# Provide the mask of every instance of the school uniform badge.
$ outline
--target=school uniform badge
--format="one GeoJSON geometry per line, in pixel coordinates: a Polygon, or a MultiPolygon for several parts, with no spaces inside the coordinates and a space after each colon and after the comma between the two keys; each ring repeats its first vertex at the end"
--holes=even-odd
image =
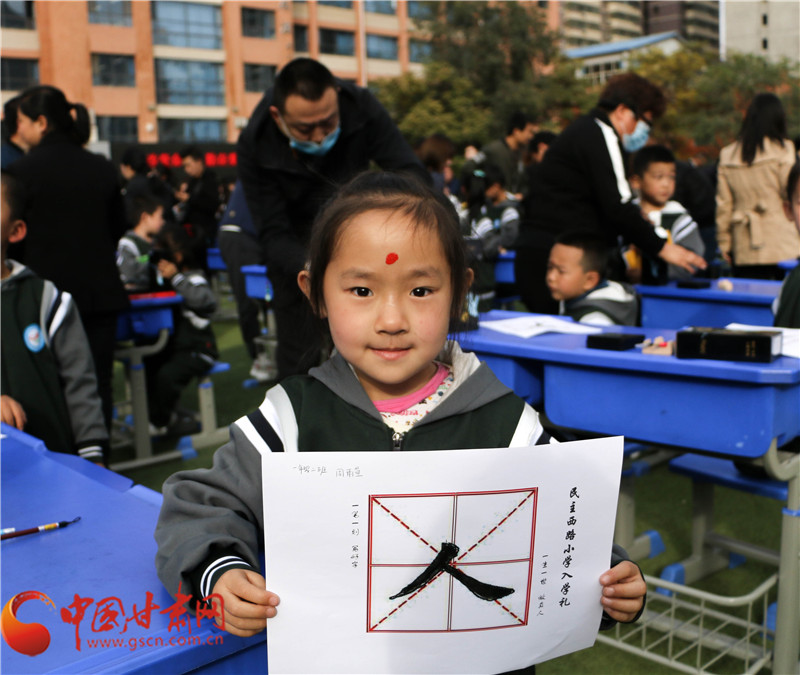
{"type": "Polygon", "coordinates": [[[27,348],[32,352],[36,353],[42,350],[45,344],[41,328],[38,324],[31,324],[24,329],[23,336],[24,342],[27,348]]]}

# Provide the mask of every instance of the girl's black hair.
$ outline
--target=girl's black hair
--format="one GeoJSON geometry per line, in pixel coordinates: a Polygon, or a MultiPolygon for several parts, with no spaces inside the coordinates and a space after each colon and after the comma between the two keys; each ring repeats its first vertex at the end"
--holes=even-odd
{"type": "Polygon", "coordinates": [[[782,103],[776,95],[771,93],[762,93],[755,96],[749,105],[742,124],[739,136],[742,148],[742,160],[750,166],[754,160],[757,152],[764,149],[764,139],[769,138],[778,142],[783,146],[787,137],[786,116],[782,103]]]}
{"type": "Polygon", "coordinates": [[[310,281],[309,298],[314,312],[319,316],[325,307],[323,291],[324,275],[345,226],[358,215],[374,210],[389,211],[409,217],[416,226],[436,231],[446,258],[450,266],[452,293],[450,319],[459,319],[468,287],[468,267],[458,217],[454,207],[444,195],[435,191],[410,174],[382,172],[366,172],[358,175],[338,190],[324,206],[315,220],[310,240],[308,266],[310,281]]]}
{"type": "Polygon", "coordinates": [[[70,103],[60,89],[47,85],[40,85],[27,90],[20,95],[19,109],[28,117],[35,120],[42,116],[46,118],[48,125],[47,133],[56,131],[68,134],[77,143],[83,146],[90,138],[90,119],[87,109],[81,103],[70,103]]]}

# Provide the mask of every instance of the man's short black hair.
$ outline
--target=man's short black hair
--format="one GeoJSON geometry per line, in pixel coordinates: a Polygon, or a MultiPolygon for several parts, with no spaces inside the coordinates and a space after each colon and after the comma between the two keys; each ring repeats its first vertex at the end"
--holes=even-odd
{"type": "Polygon", "coordinates": [[[146,175],[149,171],[150,168],[147,162],[147,157],[143,149],[137,146],[131,146],[126,148],[120,159],[120,163],[130,167],[135,173],[146,175]]]}
{"type": "Polygon", "coordinates": [[[606,84],[596,106],[608,112],[615,110],[619,104],[624,105],[634,112],[636,116],[640,118],[648,111],[651,115],[653,121],[661,117],[665,111],[667,102],[664,94],[660,87],[635,73],[629,71],[612,77],[606,84]]]}
{"type": "Polygon", "coordinates": [[[512,114],[509,120],[506,131],[506,135],[511,135],[516,130],[524,130],[531,121],[528,116],[521,112],[517,111],[512,114]]]}
{"type": "Polygon", "coordinates": [[[329,88],[337,86],[337,82],[330,70],[321,63],[313,59],[305,57],[301,57],[293,60],[285,66],[277,75],[273,91],[273,103],[282,114],[285,109],[285,102],[289,95],[298,95],[309,101],[318,101],[329,88]]]}
{"type": "Polygon", "coordinates": [[[642,177],[652,163],[666,163],[675,164],[676,160],[674,155],[670,149],[662,145],[649,145],[639,150],[634,156],[632,162],[632,171],[633,175],[642,177]]]}
{"type": "Polygon", "coordinates": [[[24,186],[14,175],[7,171],[3,170],[0,177],[0,182],[2,185],[2,190],[9,209],[9,216],[11,221],[22,219],[24,213],[26,194],[24,186]]]}
{"type": "Polygon", "coordinates": [[[609,245],[605,237],[595,231],[587,230],[577,230],[560,234],[556,239],[556,243],[582,250],[581,266],[584,272],[595,271],[600,275],[601,279],[605,277],[609,254],[609,245]]]}
{"type": "Polygon", "coordinates": [[[183,159],[187,157],[191,157],[195,160],[199,160],[205,163],[204,154],[197,146],[193,145],[189,145],[182,148],[179,152],[179,156],[183,159]]]}

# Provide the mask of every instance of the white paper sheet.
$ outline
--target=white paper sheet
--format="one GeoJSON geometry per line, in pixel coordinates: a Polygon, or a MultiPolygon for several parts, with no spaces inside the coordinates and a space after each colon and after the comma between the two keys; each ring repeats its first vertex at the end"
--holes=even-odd
{"type": "Polygon", "coordinates": [[[602,616],[600,576],[609,566],[622,459],[622,437],[524,448],[425,452],[271,453],[262,458],[264,498],[267,588],[282,597],[277,617],[268,621],[268,661],[270,673],[498,673],[516,669],[593,645],[602,616]],[[480,599],[454,574],[442,568],[434,579],[392,600],[428,568],[446,545],[460,548],[449,565],[479,582],[514,591],[498,599],[480,599]]]}
{"type": "Polygon", "coordinates": [[[778,331],[782,333],[782,344],[781,355],[791,357],[800,358],[800,329],[766,326],[760,326],[731,323],[725,327],[733,330],[761,332],[766,331],[778,331]]]}
{"type": "Polygon", "coordinates": [[[569,320],[546,315],[532,315],[505,319],[480,322],[480,327],[525,338],[550,332],[580,334],[589,334],[601,332],[601,328],[590,326],[569,320]]]}

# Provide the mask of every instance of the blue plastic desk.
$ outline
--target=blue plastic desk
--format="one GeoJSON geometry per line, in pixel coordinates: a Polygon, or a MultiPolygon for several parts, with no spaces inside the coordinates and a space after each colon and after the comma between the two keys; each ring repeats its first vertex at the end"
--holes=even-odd
{"type": "MultiPolygon", "coordinates": [[[[797,587],[800,570],[800,454],[781,465],[775,457],[776,446],[800,435],[800,360],[784,356],[766,365],[648,355],[635,349],[620,352],[586,348],[586,335],[547,334],[525,339],[482,328],[459,336],[462,348],[476,352],[509,387],[521,383],[524,391],[533,391],[532,401],[542,402],[547,415],[555,424],[596,433],[624,436],[653,443],[720,454],[732,459],[765,457],[767,470],[776,479],[788,481],[789,493],[782,524],[778,610],[774,672],[795,672],[800,641],[800,603],[780,590],[797,587]]],[[[660,335],[671,339],[672,331],[618,327],[604,330],[660,335]]],[[[517,312],[492,311],[481,317],[485,320],[521,316],[517,312]]]]}
{"type": "Polygon", "coordinates": [[[118,345],[115,351],[115,359],[125,362],[130,391],[133,420],[133,440],[136,457],[133,461],[115,464],[111,467],[117,470],[184,457],[180,451],[154,456],[149,431],[149,424],[146,381],[143,361],[143,357],[159,352],[164,348],[173,329],[173,307],[183,301],[178,294],[163,294],[159,293],[144,297],[135,297],[131,299],[129,308],[118,315],[117,340],[123,342],[146,338],[149,344],[133,344],[118,345]],[[156,338],[155,342],[150,342],[151,338],[156,338]]]}
{"type": "Polygon", "coordinates": [[[732,279],[733,291],[720,290],[717,286],[718,281],[712,281],[709,289],[697,289],[677,288],[674,281],[664,286],[651,286],[639,285],[635,287],[641,297],[642,325],[646,327],[679,329],[685,326],[700,326],[721,327],[734,322],[745,324],[773,326],[772,304],[779,293],[781,282],[740,279],[732,279]]]}
{"type": "Polygon", "coordinates": [[[248,296],[256,299],[270,301],[273,295],[272,285],[267,276],[267,267],[263,265],[247,265],[240,268],[245,277],[245,282],[246,292],[248,296]]]}
{"type": "Polygon", "coordinates": [[[511,284],[515,283],[515,270],[514,268],[516,255],[514,251],[508,251],[499,255],[495,263],[495,279],[497,283],[506,283],[511,284]]]}
{"type": "MultiPolygon", "coordinates": [[[[2,541],[2,605],[22,591],[35,590],[48,595],[58,609],[54,610],[35,598],[21,604],[16,615],[20,621],[41,623],[50,633],[51,643],[43,653],[32,657],[16,652],[2,639],[2,672],[20,675],[27,673],[165,673],[267,673],[267,659],[264,635],[244,640],[211,628],[210,619],[192,620],[191,637],[186,626],[168,631],[169,615],[159,613],[174,603],[157,577],[154,566],[156,546],[153,536],[161,499],[161,495],[74,456],[48,452],[40,441],[2,424],[2,496],[2,527],[27,527],[81,516],[81,521],[64,529],[2,541]],[[117,628],[102,632],[91,629],[96,609],[104,598],[119,598],[125,616],[117,616],[117,628]],[[75,595],[93,600],[79,626],[81,650],[77,651],[75,627],[61,620],[61,609],[66,608],[73,617],[75,595]],[[147,592],[153,593],[153,602],[161,608],[153,610],[149,629],[130,620],[126,632],[119,634],[136,603],[138,610],[144,606],[147,592]],[[89,639],[121,639],[125,646],[89,647],[89,639]],[[131,638],[137,639],[137,648],[131,649],[131,638]],[[198,644],[211,637],[211,645],[198,644]]],[[[104,624],[101,616],[94,625],[98,628],[104,624]]]]}
{"type": "MultiPolygon", "coordinates": [[[[620,434],[643,441],[725,454],[734,457],[761,457],[776,436],[780,444],[800,434],[800,360],[782,357],[769,364],[754,364],[646,355],[635,349],[620,352],[585,348],[586,335],[547,334],[525,339],[481,328],[460,336],[461,345],[486,360],[502,381],[535,405],[543,402],[545,411],[554,424],[602,434],[620,434]]],[[[675,331],[618,327],[608,329],[671,338],[675,331]]],[[[482,315],[484,320],[515,317],[522,314],[497,310],[482,315]]]]}
{"type": "Polygon", "coordinates": [[[209,248],[207,251],[207,266],[209,270],[217,270],[215,271],[227,270],[219,248],[209,248]]]}

